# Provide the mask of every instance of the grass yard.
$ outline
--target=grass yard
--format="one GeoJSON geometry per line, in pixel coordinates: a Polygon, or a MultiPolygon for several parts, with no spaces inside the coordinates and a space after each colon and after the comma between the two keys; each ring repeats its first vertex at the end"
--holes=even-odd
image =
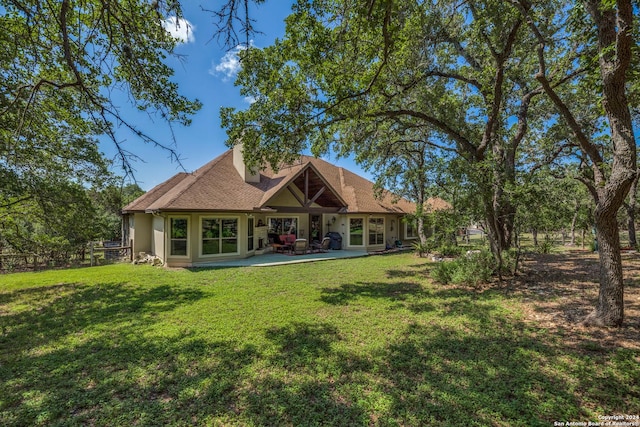
{"type": "MultiPolygon", "coordinates": [[[[640,414],[640,350],[635,345],[605,345],[584,331],[578,338],[530,319],[542,296],[504,284],[475,289],[433,284],[427,275],[431,264],[409,253],[265,268],[169,270],[143,266],[120,265],[0,276],[0,425],[294,425],[354,425],[551,426],[555,422],[598,421],[600,416],[640,414]]],[[[637,277],[629,288],[638,295],[637,277]]]]}

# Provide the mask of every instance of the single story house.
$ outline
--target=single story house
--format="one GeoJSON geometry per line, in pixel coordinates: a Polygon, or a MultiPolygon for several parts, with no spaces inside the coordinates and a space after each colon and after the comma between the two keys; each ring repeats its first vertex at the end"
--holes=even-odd
{"type": "MultiPolygon", "coordinates": [[[[340,234],[342,250],[382,250],[397,240],[406,242],[418,238],[415,226],[403,220],[405,215],[415,213],[415,204],[405,199],[396,200],[388,193],[379,198],[374,197],[373,183],[349,171],[313,157],[301,156],[295,164],[284,165],[277,173],[268,168],[257,173],[250,171],[244,164],[241,144],[233,148],[192,173],[179,173],[151,190],[123,208],[126,240],[132,242],[133,254],[144,252],[161,258],[165,265],[175,267],[204,265],[229,258],[244,258],[261,254],[270,249],[270,238],[284,234],[292,234],[309,242],[321,240],[329,232],[340,234]]],[[[446,203],[438,199],[435,204],[446,203]]]]}

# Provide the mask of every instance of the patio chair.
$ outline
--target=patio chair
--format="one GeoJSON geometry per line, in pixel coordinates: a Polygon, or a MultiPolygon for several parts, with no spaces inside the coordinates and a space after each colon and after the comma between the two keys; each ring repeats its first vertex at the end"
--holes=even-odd
{"type": "Polygon", "coordinates": [[[324,237],[321,243],[316,243],[312,244],[312,250],[315,252],[324,252],[322,253],[328,252],[331,241],[332,240],[328,237],[324,237]]]}
{"type": "Polygon", "coordinates": [[[279,252],[283,253],[287,252],[291,252],[294,243],[296,239],[295,234],[288,234],[284,235],[275,235],[275,241],[272,245],[275,252],[279,252]]]}
{"type": "Polygon", "coordinates": [[[292,252],[295,255],[299,253],[302,254],[306,254],[307,252],[307,240],[305,239],[296,239],[293,245],[292,252]]]}

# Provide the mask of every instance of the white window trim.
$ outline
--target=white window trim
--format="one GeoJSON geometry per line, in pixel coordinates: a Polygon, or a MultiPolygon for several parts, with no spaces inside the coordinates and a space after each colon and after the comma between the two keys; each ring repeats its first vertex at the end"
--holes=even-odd
{"type": "Polygon", "coordinates": [[[386,245],[386,218],[382,216],[371,216],[367,218],[367,235],[366,233],[367,246],[381,246],[386,245]],[[379,220],[377,219],[382,219],[382,243],[373,243],[373,244],[369,242],[370,226],[370,221],[373,220],[379,220]]]}
{"type": "Polygon", "coordinates": [[[199,229],[198,232],[198,244],[199,258],[212,258],[239,255],[241,251],[240,248],[241,241],[240,240],[241,233],[240,218],[239,216],[217,215],[205,215],[199,217],[198,224],[199,229]],[[202,233],[203,229],[202,224],[205,219],[217,219],[221,220],[228,219],[237,220],[237,234],[236,238],[237,244],[237,251],[232,253],[204,254],[203,255],[202,233]]]}
{"type": "Polygon", "coordinates": [[[348,239],[348,246],[357,247],[365,247],[368,234],[368,225],[367,218],[361,216],[353,217],[349,217],[347,227],[348,227],[347,231],[348,239]],[[362,220],[362,245],[352,244],[351,239],[351,220],[358,219],[362,220]]]}
{"type": "Polygon", "coordinates": [[[412,220],[414,230],[416,233],[415,235],[411,236],[408,235],[408,228],[409,222],[405,220],[404,227],[404,236],[406,240],[417,239],[420,237],[417,233],[417,222],[416,220],[412,220]]]}
{"type": "Polygon", "coordinates": [[[191,255],[191,238],[192,240],[191,231],[191,217],[187,215],[169,215],[168,220],[167,247],[168,257],[172,258],[183,259],[190,259],[191,255]],[[171,223],[173,219],[185,219],[187,222],[187,231],[186,246],[187,248],[186,255],[175,255],[171,253],[172,247],[171,243],[173,239],[172,238],[172,225],[171,223]]]}

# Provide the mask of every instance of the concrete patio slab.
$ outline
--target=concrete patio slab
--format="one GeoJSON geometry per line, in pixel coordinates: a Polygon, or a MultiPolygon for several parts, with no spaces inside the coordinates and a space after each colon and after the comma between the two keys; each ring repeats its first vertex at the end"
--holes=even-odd
{"type": "Polygon", "coordinates": [[[300,255],[293,255],[277,253],[271,253],[254,256],[249,258],[214,262],[203,264],[199,264],[194,268],[203,267],[211,268],[246,267],[264,267],[280,265],[304,263],[340,259],[363,257],[370,255],[365,251],[330,250],[329,252],[323,253],[315,253],[300,255]]]}

